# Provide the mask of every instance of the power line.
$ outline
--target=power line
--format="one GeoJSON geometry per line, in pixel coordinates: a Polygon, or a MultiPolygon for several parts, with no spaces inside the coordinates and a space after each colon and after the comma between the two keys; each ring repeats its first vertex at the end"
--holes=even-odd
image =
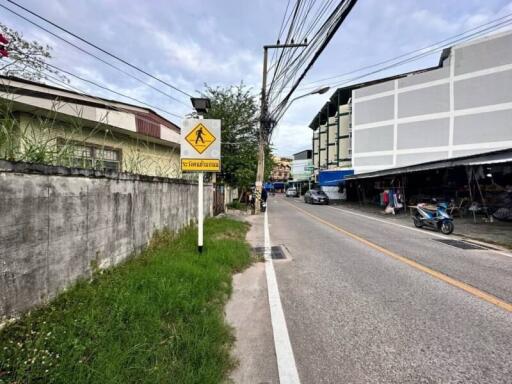
{"type": "MultiPolygon", "coordinates": [[[[168,111],[162,108],[149,104],[145,102],[122,93],[97,83],[93,81],[79,76],[69,71],[63,69],[59,67],[43,61],[39,59],[33,59],[39,62],[43,67],[46,66],[53,68],[58,71],[69,75],[80,80],[91,84],[95,86],[113,93],[126,98],[153,109],[158,110],[167,114],[175,117],[182,118],[182,116],[176,114],[168,111]]],[[[38,69],[32,66],[23,60],[22,62],[25,66],[37,71],[38,69]]],[[[86,95],[90,97],[94,97],[95,96],[86,95]]],[[[49,75],[45,73],[46,76],[50,76],[49,75]]]]}
{"type": "Polygon", "coordinates": [[[285,23],[286,15],[287,14],[290,3],[290,0],[288,0],[287,3],[285,11],[283,15],[283,17],[279,31],[278,36],[278,40],[280,39],[283,31],[284,31],[283,28],[285,27],[285,23]]]}
{"type": "MultiPolygon", "coordinates": [[[[326,26],[329,25],[327,21],[315,34],[311,40],[308,49],[300,55],[297,55],[292,61],[291,57],[287,64],[289,69],[276,76],[275,81],[279,83],[278,89],[272,97],[270,104],[279,99],[287,84],[292,83],[299,70],[306,61],[318,47],[326,27],[326,26]]],[[[309,35],[309,32],[314,26],[318,19],[322,17],[327,10],[332,0],[328,1],[330,2],[325,3],[323,8],[318,11],[314,21],[310,23],[310,27],[305,36],[309,35]]]]}
{"type": "MultiPolygon", "coordinates": [[[[281,24],[278,35],[277,42],[279,42],[283,31],[283,29],[285,26],[285,21],[288,10],[290,3],[291,0],[288,0],[287,3],[285,11],[282,19],[281,24]]],[[[272,62],[274,61],[276,53],[276,51],[274,50],[271,61],[272,62]]],[[[272,66],[270,66],[269,70],[270,70],[272,66]]]]}
{"type": "MultiPolygon", "coordinates": [[[[341,74],[328,77],[312,81],[306,84],[300,89],[307,89],[304,87],[318,83],[322,83],[326,81],[342,77],[359,72],[363,70],[372,68],[380,65],[389,63],[404,57],[420,52],[426,52],[424,51],[440,45],[444,43],[452,44],[450,41],[457,38],[465,35],[471,32],[479,29],[488,25],[493,24],[499,21],[511,17],[512,13],[506,15],[483,24],[477,26],[455,35],[449,37],[432,44],[414,50],[386,60],[373,64],[352,70],[341,74]]],[[[438,52],[438,50],[432,51],[432,53],[438,52]]],[[[447,44],[444,44],[443,47],[446,47],[447,44]]]]}
{"type": "MultiPolygon", "coordinates": [[[[277,99],[286,86],[295,76],[298,71],[309,57],[314,53],[321,44],[326,35],[326,31],[332,26],[333,18],[333,13],[331,12],[331,14],[323,23],[321,27],[315,32],[314,36],[310,40],[309,47],[303,52],[294,56],[295,52],[289,56],[286,65],[280,73],[275,75],[273,84],[271,84],[271,89],[279,82],[278,90],[274,96],[275,99],[277,99]]],[[[310,23],[306,32],[303,36],[299,34],[306,22],[306,20],[301,21],[301,25],[297,30],[298,35],[296,37],[301,40],[309,35],[315,26],[332,5],[333,0],[329,0],[322,5],[316,12],[316,14],[310,23]]],[[[311,11],[313,4],[310,3],[309,9],[306,11],[306,17],[311,11]]],[[[288,33],[292,35],[293,31],[288,33]]]]}
{"type": "Polygon", "coordinates": [[[294,74],[293,84],[291,89],[287,94],[272,111],[273,116],[279,115],[289,101],[293,93],[307,73],[311,68],[326,47],[338,29],[350,12],[358,0],[347,0],[340,2],[320,29],[315,35],[316,39],[318,42],[318,48],[309,52],[312,56],[302,72],[295,81],[295,76],[294,74]]]}
{"type": "Polygon", "coordinates": [[[161,79],[151,74],[137,66],[121,58],[89,41],[66,29],[36,13],[11,0],[6,0],[21,9],[42,20],[60,30],[70,35],[88,45],[104,53],[113,58],[134,69],[159,82],[166,85],[175,90],[189,97],[193,97],[192,95],[161,79]]]}
{"type": "Polygon", "coordinates": [[[300,7],[295,7],[296,20],[290,24],[288,31],[286,43],[293,41],[301,41],[308,37],[309,43],[306,49],[298,51],[297,50],[282,52],[279,58],[283,64],[279,67],[275,66],[272,82],[270,83],[268,95],[269,105],[280,104],[276,101],[281,100],[281,95],[288,84],[295,83],[300,69],[305,67],[308,60],[314,56],[330,36],[330,32],[336,23],[336,18],[340,16],[339,9],[348,1],[342,0],[332,9],[334,0],[324,1],[313,13],[312,11],[315,7],[315,1],[305,1],[301,3],[297,2],[300,7]],[[330,15],[324,19],[324,15],[328,13],[330,15]],[[323,20],[320,27],[315,27],[323,20]],[[310,15],[314,15],[309,23],[310,15]],[[309,36],[314,31],[313,38],[309,36]]]}
{"type": "Polygon", "coordinates": [[[0,3],[0,7],[10,12],[51,35],[73,47],[82,52],[98,60],[112,68],[128,76],[149,87],[158,92],[183,105],[189,107],[189,105],[169,94],[150,84],[128,72],[119,67],[84,49],[70,41],[58,35],[37,23],[20,14],[1,4],[0,3]]]}
{"type": "MultiPolygon", "coordinates": [[[[363,71],[365,69],[377,67],[380,65],[395,61],[400,58],[409,57],[392,64],[358,76],[340,81],[329,85],[332,87],[337,87],[354,83],[355,81],[392,68],[404,65],[411,62],[419,60],[432,54],[437,53],[454,44],[471,40],[491,32],[512,24],[511,13],[475,27],[430,45],[375,64],[370,65],[357,69],[353,70],[342,75],[335,76],[310,83],[311,85],[316,82],[322,82],[327,79],[336,78],[363,71]],[[420,53],[411,57],[409,55],[420,52],[420,53]]],[[[277,113],[274,118],[278,122],[287,110],[286,106],[277,113]]],[[[315,88],[310,86],[301,88],[304,90],[315,88]]]]}
{"type": "MultiPolygon", "coordinates": [[[[296,6],[294,7],[294,11],[292,12],[293,16],[291,22],[290,21],[290,26],[285,43],[286,44],[290,43],[290,38],[291,32],[293,29],[294,23],[296,19],[297,15],[301,2],[301,0],[297,0],[296,2],[296,6]]],[[[277,63],[275,67],[274,74],[273,78],[270,84],[268,94],[270,94],[272,86],[272,84],[274,81],[276,74],[279,70],[280,65],[283,58],[283,55],[285,55],[285,50],[281,50],[277,63]]]]}
{"type": "MultiPolygon", "coordinates": [[[[351,83],[354,81],[383,71],[389,69],[406,64],[410,62],[416,61],[434,53],[444,50],[447,47],[445,46],[428,51],[409,58],[405,59],[393,64],[384,67],[344,81],[336,83],[331,86],[335,87],[351,83]]],[[[501,22],[491,27],[489,27],[459,39],[454,40],[449,44],[454,44],[463,42],[474,39],[475,37],[479,37],[487,32],[496,30],[508,25],[512,24],[512,19],[501,22]]]]}
{"type": "Polygon", "coordinates": [[[154,106],[145,102],[127,95],[97,83],[91,80],[86,79],[71,72],[58,67],[54,65],[47,63],[43,63],[59,71],[69,75],[75,78],[80,80],[91,84],[95,86],[113,93],[126,98],[153,109],[159,110],[169,115],[181,118],[183,117],[156,106],[154,106]]]}
{"type": "MultiPolygon", "coordinates": [[[[81,95],[82,96],[94,99],[106,107],[110,108],[119,112],[125,112],[126,114],[126,109],[120,108],[114,105],[115,101],[112,102],[87,93],[81,89],[75,86],[71,85],[56,77],[51,74],[44,72],[44,78],[45,80],[58,86],[59,87],[64,87],[81,95]]],[[[27,67],[31,69],[33,74],[38,74],[41,72],[36,68],[27,64],[27,67]]],[[[146,119],[142,116],[137,116],[142,120],[149,123],[154,123],[153,121],[146,119]]]]}

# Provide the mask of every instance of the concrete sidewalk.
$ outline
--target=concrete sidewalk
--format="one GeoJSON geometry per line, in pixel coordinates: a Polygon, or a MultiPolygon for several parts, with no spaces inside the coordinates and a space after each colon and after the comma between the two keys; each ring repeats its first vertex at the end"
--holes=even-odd
{"type": "MultiPolygon", "coordinates": [[[[242,273],[236,274],[233,278],[233,293],[226,307],[226,320],[235,330],[236,341],[234,351],[235,358],[239,361],[239,366],[231,373],[231,379],[234,383],[243,384],[279,383],[277,366],[269,306],[264,262],[257,262],[242,273]]],[[[263,215],[256,216],[245,216],[247,222],[251,223],[251,228],[246,238],[252,247],[264,247],[263,215]]]]}
{"type": "MultiPolygon", "coordinates": [[[[504,247],[508,249],[512,249],[512,223],[498,221],[496,220],[492,223],[484,222],[482,216],[476,216],[476,224],[471,214],[464,217],[455,217],[454,220],[455,229],[453,234],[462,237],[476,240],[504,247]]],[[[413,225],[409,210],[405,214],[403,210],[397,215],[384,214],[384,209],[373,205],[361,205],[357,203],[349,202],[340,202],[332,205],[357,211],[363,214],[378,216],[379,218],[397,222],[403,225],[413,225]]]]}

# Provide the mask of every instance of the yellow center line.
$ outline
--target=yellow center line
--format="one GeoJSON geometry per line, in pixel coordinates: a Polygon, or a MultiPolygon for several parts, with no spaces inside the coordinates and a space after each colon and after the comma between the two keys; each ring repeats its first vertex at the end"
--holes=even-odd
{"type": "Polygon", "coordinates": [[[306,215],[334,229],[339,232],[372,248],[384,254],[423,272],[428,274],[437,279],[460,289],[474,296],[497,306],[509,312],[512,312],[512,304],[509,303],[500,299],[495,296],[485,292],[465,283],[423,265],[389,250],[380,246],[357,235],[333,224],[293,204],[286,201],[286,203],[292,206],[306,215]]]}

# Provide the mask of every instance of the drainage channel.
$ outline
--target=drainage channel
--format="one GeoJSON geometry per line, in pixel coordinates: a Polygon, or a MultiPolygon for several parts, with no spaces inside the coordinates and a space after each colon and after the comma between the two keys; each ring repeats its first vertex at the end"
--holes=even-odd
{"type": "MultiPolygon", "coordinates": [[[[272,246],[271,249],[271,258],[274,260],[285,260],[286,256],[282,248],[282,246],[272,246]]],[[[264,256],[265,248],[266,247],[252,247],[253,253],[254,253],[258,256],[264,256]]]]}
{"type": "Polygon", "coordinates": [[[486,250],[491,249],[491,248],[480,245],[475,244],[467,241],[461,240],[439,239],[432,239],[434,240],[445,244],[451,246],[461,249],[468,250],[486,250]]]}

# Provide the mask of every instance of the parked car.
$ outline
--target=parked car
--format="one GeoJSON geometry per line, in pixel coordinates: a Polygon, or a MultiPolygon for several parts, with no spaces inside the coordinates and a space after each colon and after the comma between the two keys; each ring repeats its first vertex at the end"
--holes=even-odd
{"type": "Polygon", "coordinates": [[[297,188],[291,187],[286,190],[286,197],[298,197],[298,190],[296,189],[297,188]]]}
{"type": "Polygon", "coordinates": [[[305,193],[304,197],[304,201],[305,203],[314,204],[329,204],[329,199],[327,195],[323,191],[319,190],[310,190],[305,193]]]}

